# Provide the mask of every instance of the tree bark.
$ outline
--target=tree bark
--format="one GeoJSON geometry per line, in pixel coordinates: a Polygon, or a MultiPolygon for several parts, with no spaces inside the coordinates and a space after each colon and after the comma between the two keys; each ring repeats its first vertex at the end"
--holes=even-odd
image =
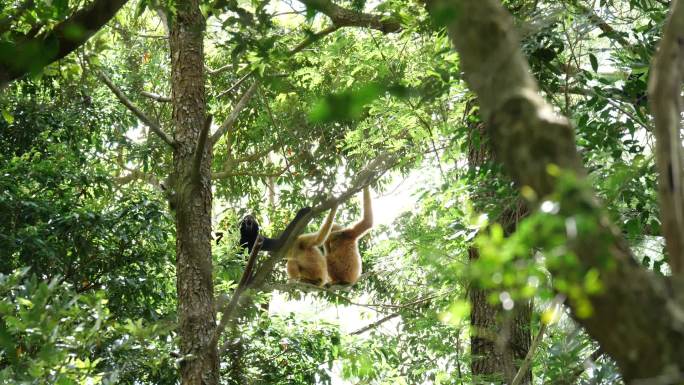
{"type": "Polygon", "coordinates": [[[617,363],[626,382],[630,384],[654,383],[675,384],[684,382],[684,287],[681,276],[665,277],[653,274],[637,264],[619,230],[611,222],[594,193],[584,181],[586,173],[576,147],[573,129],[567,119],[559,116],[541,97],[520,48],[511,17],[496,0],[430,0],[427,8],[433,18],[447,26],[447,32],[460,57],[460,67],[469,86],[477,95],[498,160],[503,163],[517,185],[530,187],[539,197],[557,200],[560,205],[558,215],[571,221],[581,220],[584,227],[577,231],[561,226],[551,229],[552,233],[539,240],[550,256],[554,251],[552,238],[565,239],[563,246],[574,259],[572,264],[557,263],[548,267],[554,277],[582,287],[588,273],[599,274],[601,291],[586,294],[590,310],[569,298],[572,315],[617,363]]]}
{"type": "Polygon", "coordinates": [[[184,358],[180,366],[182,385],[218,385],[219,373],[217,346],[213,338],[216,325],[212,276],[211,239],[211,211],[212,203],[210,163],[212,158],[210,141],[200,141],[201,133],[206,123],[205,83],[203,45],[205,20],[199,9],[199,0],[177,1],[177,12],[170,26],[170,41],[173,120],[175,129],[174,142],[172,185],[174,193],[171,204],[175,209],[176,232],[177,284],[180,349],[184,358]],[[195,156],[198,151],[203,154],[199,157],[195,156]]]}
{"type": "MultiPolygon", "coordinates": [[[[517,301],[513,310],[509,312],[503,310],[500,305],[491,305],[488,300],[490,292],[472,284],[468,292],[471,305],[471,370],[474,384],[511,383],[519,369],[519,363],[525,360],[530,344],[531,301],[517,301]]],[[[471,169],[486,167],[486,163],[492,159],[492,153],[484,124],[479,122],[475,124],[468,121],[469,130],[468,143],[468,162],[471,169]]],[[[505,231],[510,234],[515,230],[519,218],[525,215],[526,209],[521,205],[516,205],[513,210],[505,210],[500,220],[505,231]]],[[[473,196],[474,203],[493,198],[486,191],[479,191],[473,196]]],[[[479,258],[478,250],[472,246],[469,250],[469,259],[472,264],[479,258]]],[[[531,383],[531,369],[523,377],[521,384],[527,385],[531,383]]],[[[466,111],[471,111],[472,102],[466,105],[466,111]]]]}

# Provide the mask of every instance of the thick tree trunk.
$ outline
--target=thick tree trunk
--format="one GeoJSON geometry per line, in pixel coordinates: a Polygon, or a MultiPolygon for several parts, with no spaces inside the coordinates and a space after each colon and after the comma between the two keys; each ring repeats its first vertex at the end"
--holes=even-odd
{"type": "Polygon", "coordinates": [[[684,379],[684,324],[681,310],[684,306],[684,283],[681,276],[665,277],[650,272],[638,265],[620,232],[611,222],[595,196],[584,180],[586,173],[577,150],[572,126],[542,99],[519,46],[512,19],[497,0],[428,0],[428,9],[435,20],[445,22],[451,40],[459,54],[459,65],[469,86],[476,94],[498,159],[502,162],[517,185],[532,188],[540,198],[550,196],[559,201],[559,216],[582,221],[580,231],[570,233],[565,226],[557,226],[538,243],[552,252],[558,249],[553,238],[564,239],[569,254],[576,257],[572,264],[548,265],[554,277],[581,287],[589,273],[599,275],[602,288],[598,293],[586,293],[590,308],[578,301],[570,301],[571,314],[618,364],[626,383],[681,384],[684,379]],[[576,178],[578,183],[569,186],[570,177],[576,178]]]}
{"type": "MultiPolygon", "coordinates": [[[[529,301],[516,302],[514,309],[510,312],[503,311],[500,305],[491,305],[488,300],[489,291],[472,285],[469,291],[471,306],[471,370],[474,384],[496,384],[511,383],[527,353],[531,344],[530,325],[532,308],[529,301]]],[[[470,126],[468,142],[468,160],[471,168],[482,167],[491,159],[492,155],[484,124],[465,123],[470,126]]],[[[515,231],[518,218],[524,214],[525,207],[516,205],[513,210],[506,210],[499,220],[508,234],[515,231]]],[[[477,248],[471,248],[468,253],[471,263],[478,259],[479,255],[477,248]]],[[[527,385],[531,383],[531,370],[528,370],[520,384],[527,385]]],[[[480,194],[482,199],[492,199],[486,192],[480,194]]],[[[472,102],[466,107],[466,111],[471,111],[472,102]]],[[[476,195],[473,200],[477,203],[479,199],[476,195]]]]}
{"type": "Polygon", "coordinates": [[[219,376],[217,346],[212,339],[216,326],[212,277],[211,240],[211,214],[212,198],[210,180],[211,151],[209,144],[199,150],[204,152],[198,168],[194,167],[196,147],[206,119],[203,38],[205,20],[199,9],[199,0],[183,0],[177,2],[177,13],[170,23],[170,47],[172,70],[173,119],[175,128],[174,170],[172,184],[175,194],[172,198],[172,205],[175,209],[177,238],[176,242],[178,307],[180,347],[184,359],[180,368],[183,385],[217,385],[219,376]]]}

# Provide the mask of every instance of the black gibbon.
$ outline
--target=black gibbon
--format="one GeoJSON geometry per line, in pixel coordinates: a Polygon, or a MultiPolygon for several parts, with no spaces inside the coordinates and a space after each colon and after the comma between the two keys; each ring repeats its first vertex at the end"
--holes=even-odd
{"type": "Polygon", "coordinates": [[[325,242],[324,246],[329,280],[328,284],[335,285],[350,285],[356,283],[360,276],[362,271],[362,263],[358,247],[358,239],[365,235],[373,226],[373,217],[369,187],[365,187],[363,191],[363,215],[361,220],[354,225],[345,229],[342,226],[335,224],[332,231],[325,242]]]}
{"type": "MultiPolygon", "coordinates": [[[[259,234],[260,228],[258,222],[254,216],[250,215],[246,215],[239,223],[240,231],[240,236],[239,245],[244,248],[250,253],[259,234]]],[[[299,210],[295,216],[278,238],[271,238],[265,237],[262,245],[261,250],[266,251],[274,251],[280,249],[294,229],[294,228],[301,219],[311,211],[310,206],[299,210]]]]}
{"type": "Polygon", "coordinates": [[[303,234],[298,237],[287,253],[287,270],[288,276],[292,279],[319,286],[326,284],[328,281],[328,276],[325,256],[320,252],[319,247],[323,245],[331,232],[334,218],[338,206],[334,206],[330,211],[327,217],[318,232],[303,234]]]}

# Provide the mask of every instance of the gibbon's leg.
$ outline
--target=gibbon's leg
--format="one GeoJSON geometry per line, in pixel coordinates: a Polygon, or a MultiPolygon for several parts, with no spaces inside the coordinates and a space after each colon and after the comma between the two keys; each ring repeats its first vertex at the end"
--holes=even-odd
{"type": "Polygon", "coordinates": [[[367,185],[363,190],[363,215],[360,221],[350,228],[350,234],[353,238],[357,239],[364,235],[367,231],[371,229],[373,225],[373,217],[372,202],[369,188],[367,185]]]}
{"type": "Polygon", "coordinates": [[[262,251],[274,251],[279,250],[288,238],[293,231],[298,222],[302,220],[304,216],[311,212],[311,207],[306,207],[299,210],[296,215],[277,239],[273,238],[265,238],[262,247],[262,251]]]}
{"type": "Polygon", "coordinates": [[[332,229],[332,227],[337,208],[336,204],[330,211],[324,222],[318,232],[301,235],[298,240],[302,243],[302,247],[305,248],[322,246],[328,237],[332,229]]]}

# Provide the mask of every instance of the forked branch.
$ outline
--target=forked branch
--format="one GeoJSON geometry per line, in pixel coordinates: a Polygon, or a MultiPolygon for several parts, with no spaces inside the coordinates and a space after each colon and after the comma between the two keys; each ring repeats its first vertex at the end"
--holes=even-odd
{"type": "Polygon", "coordinates": [[[164,132],[158,123],[149,117],[132,102],[104,73],[100,72],[99,75],[106,85],[112,91],[122,104],[128,108],[135,116],[147,126],[165,142],[169,145],[173,147],[175,146],[175,142],[169,135],[164,132]]]}

